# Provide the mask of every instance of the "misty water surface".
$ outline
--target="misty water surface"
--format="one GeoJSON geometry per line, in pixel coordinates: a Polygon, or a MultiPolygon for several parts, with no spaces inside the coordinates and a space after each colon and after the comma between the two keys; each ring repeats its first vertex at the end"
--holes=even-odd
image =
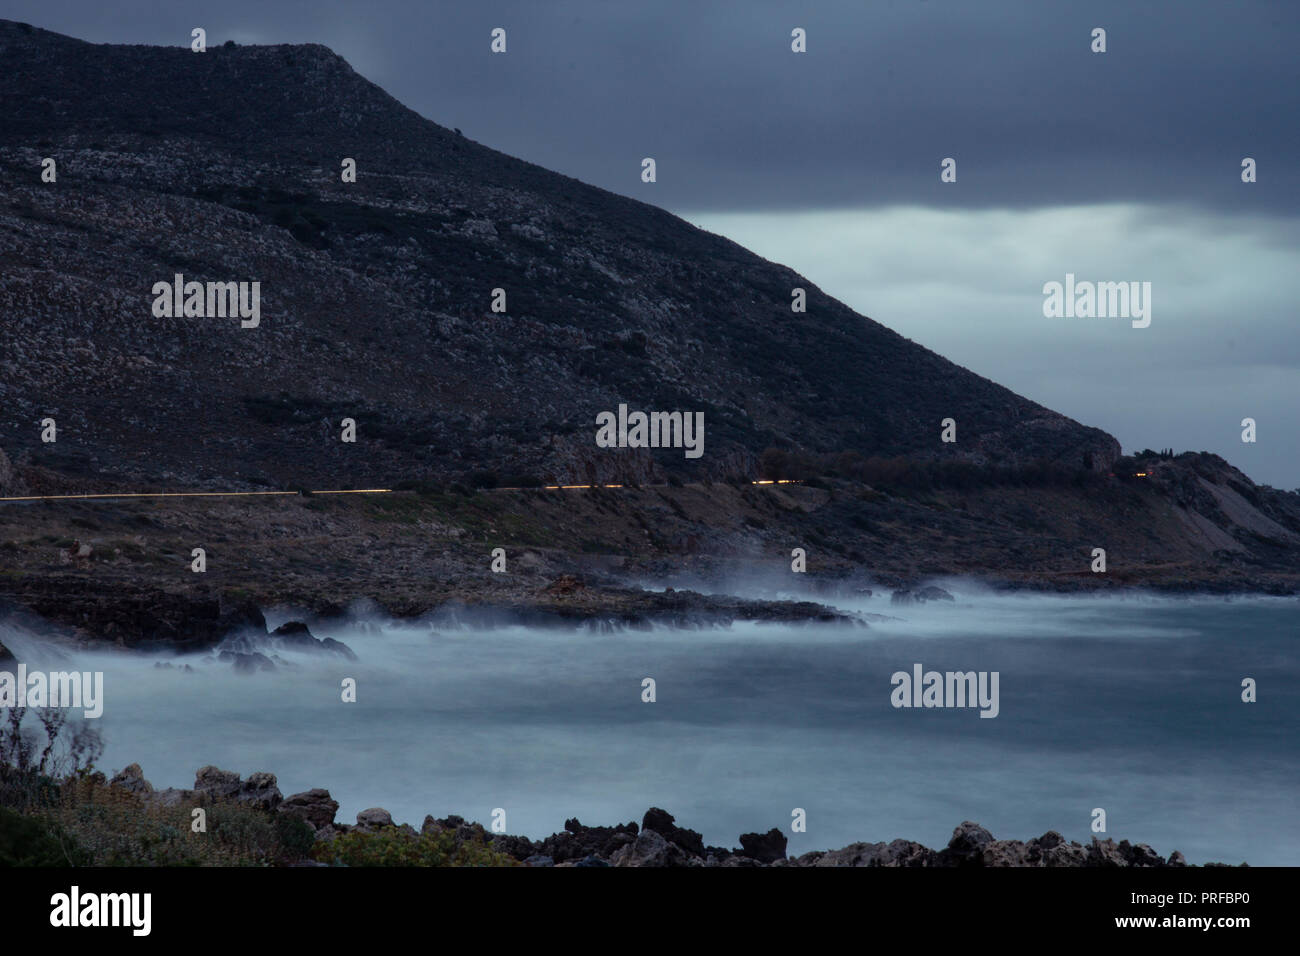
{"type": "MultiPolygon", "coordinates": [[[[904,618],[859,628],[738,624],[729,628],[606,632],[389,622],[375,617],[312,628],[349,644],[359,661],[292,654],[277,672],[239,675],[207,655],[187,658],[195,672],[155,668],[160,657],[81,652],[63,660],[3,625],[0,636],[29,662],[105,671],[104,770],[139,762],[155,786],[189,787],[199,766],[276,773],[283,793],[324,786],[341,804],[338,820],[350,823],[362,808],[380,806],[418,827],[427,812],[489,822],[494,807],[506,809],[508,832],[540,837],[560,829],[569,816],[599,826],[639,819],[652,804],[667,809],[711,844],[735,846],[740,832],[785,829],[792,853],[902,837],[941,848],[961,820],[977,820],[999,837],[1030,838],[1051,829],[1087,843],[1093,807],[1107,810],[1109,837],[1148,843],[1163,856],[1178,848],[1193,862],[1300,865],[1300,743],[1300,669],[1295,658],[1300,602],[1288,599],[1124,599],[996,596],[959,592],[957,602],[896,609],[878,596],[847,607],[904,618]],[[927,670],[1000,671],[1000,715],[982,720],[975,709],[894,709],[889,675],[920,662],[927,670]],[[808,832],[789,835],[791,810],[807,810],[808,832]],[[1258,703],[1241,702],[1241,678],[1258,681],[1258,703]],[[339,699],[344,676],[359,682],[355,705],[339,699]],[[641,680],[657,681],[657,702],[641,702],[641,680]]],[[[273,612],[272,627],[291,616],[273,612]]]]}

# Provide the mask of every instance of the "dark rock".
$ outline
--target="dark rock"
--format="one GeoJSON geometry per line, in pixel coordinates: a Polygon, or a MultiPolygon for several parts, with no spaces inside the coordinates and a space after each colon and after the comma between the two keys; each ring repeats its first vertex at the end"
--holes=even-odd
{"type": "Polygon", "coordinates": [[[1093,835],[1091,843],[1087,850],[1087,865],[1092,867],[1115,868],[1129,865],[1112,839],[1100,841],[1093,835]]]}
{"type": "Polygon", "coordinates": [[[216,619],[210,630],[211,635],[219,636],[243,629],[250,629],[259,633],[266,633],[266,621],[261,609],[252,601],[242,600],[231,602],[222,599],[217,602],[217,612],[216,619]]]}
{"type": "Polygon", "coordinates": [[[1057,831],[1049,831],[1042,836],[1036,839],[1036,844],[1043,849],[1051,849],[1064,844],[1066,842],[1063,836],[1057,831]]]}
{"type": "MultiPolygon", "coordinates": [[[[506,835],[495,836],[491,843],[493,848],[519,861],[526,861],[529,857],[544,855],[537,853],[532,841],[525,837],[506,835]]],[[[426,819],[426,827],[432,818],[430,817],[426,819]]]]}
{"type": "Polygon", "coordinates": [[[294,650],[306,653],[333,653],[351,660],[357,660],[355,653],[345,644],[332,638],[317,639],[310,631],[306,624],[296,621],[284,623],[272,631],[267,638],[269,644],[276,649],[285,650],[294,650]]]}
{"type": "Polygon", "coordinates": [[[658,832],[671,842],[694,855],[703,857],[705,853],[702,835],[694,831],[676,826],[674,816],[659,808],[650,808],[644,816],[641,827],[642,831],[648,829],[658,832]]]}
{"type": "Polygon", "coordinates": [[[113,777],[108,785],[138,795],[152,794],[154,790],[153,786],[143,777],[142,769],[137,762],[129,765],[113,777]]]}
{"type": "Polygon", "coordinates": [[[304,820],[318,830],[324,827],[332,825],[339,806],[337,802],[331,798],[328,790],[316,788],[307,791],[291,795],[279,805],[277,812],[297,817],[304,820]]]}
{"type": "Polygon", "coordinates": [[[371,808],[360,811],[357,815],[356,830],[368,833],[387,827],[394,827],[394,822],[389,812],[382,808],[371,808]]]}
{"type": "Polygon", "coordinates": [[[992,835],[979,824],[969,821],[965,821],[953,830],[954,831],[947,848],[941,852],[945,865],[983,865],[982,851],[985,845],[993,841],[992,835]]]}
{"type": "Polygon", "coordinates": [[[240,791],[242,787],[242,782],[238,773],[219,769],[210,765],[202,768],[197,772],[193,788],[196,793],[204,794],[212,799],[224,800],[234,798],[240,791]]]}
{"type": "Polygon", "coordinates": [[[904,605],[940,600],[955,601],[952,595],[940,588],[932,586],[928,586],[917,590],[905,589],[895,590],[891,596],[891,604],[904,605]]]}
{"type": "Polygon", "coordinates": [[[258,652],[248,653],[243,653],[227,650],[219,651],[218,659],[224,662],[232,663],[235,673],[244,674],[251,674],[260,671],[275,671],[275,663],[265,655],[258,652]]]}
{"type": "Polygon", "coordinates": [[[1161,867],[1165,865],[1164,860],[1148,845],[1144,844],[1132,845],[1126,840],[1121,840],[1118,849],[1120,854],[1130,866],[1139,867],[1161,867]]]}
{"type": "Polygon", "coordinates": [[[302,641],[315,644],[317,639],[313,636],[305,622],[292,621],[281,625],[269,633],[283,639],[287,642],[302,641]]]}
{"type": "Polygon", "coordinates": [[[675,817],[662,809],[652,807],[644,814],[641,828],[653,830],[662,834],[671,831],[675,825],[675,817]]]}
{"type": "MultiPolygon", "coordinates": [[[[533,845],[530,851],[551,856],[558,865],[579,860],[592,855],[608,860],[615,853],[635,840],[638,829],[636,823],[631,823],[609,827],[587,827],[574,817],[565,821],[565,829],[533,845]]],[[[498,837],[498,844],[516,859],[524,859],[520,852],[529,848],[521,846],[517,849],[506,849],[507,845],[498,837]]]]}
{"type": "Polygon", "coordinates": [[[236,798],[240,803],[268,811],[275,810],[283,800],[282,794],[278,788],[276,775],[264,772],[255,772],[243,783],[236,798]]]}
{"type": "Polygon", "coordinates": [[[323,650],[334,653],[350,660],[358,660],[357,655],[345,644],[332,638],[326,638],[321,639],[320,645],[323,650]]]}
{"type": "Polygon", "coordinates": [[[632,841],[615,852],[610,858],[610,863],[616,867],[680,867],[699,865],[701,861],[691,856],[675,844],[669,841],[657,831],[643,827],[641,831],[632,841]]]}
{"type": "Polygon", "coordinates": [[[787,838],[779,829],[773,828],[764,834],[750,833],[743,834],[739,837],[742,848],[740,854],[765,863],[771,863],[786,857],[787,838]]]}

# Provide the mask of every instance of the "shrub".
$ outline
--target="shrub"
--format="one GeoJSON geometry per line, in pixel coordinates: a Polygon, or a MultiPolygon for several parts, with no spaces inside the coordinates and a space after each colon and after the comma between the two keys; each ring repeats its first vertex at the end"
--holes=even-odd
{"type": "Polygon", "coordinates": [[[514,859],[477,839],[458,841],[456,832],[449,830],[432,830],[416,835],[392,826],[373,833],[352,831],[330,841],[317,844],[313,856],[317,861],[353,867],[494,867],[519,865],[514,859]]]}
{"type": "Polygon", "coordinates": [[[197,800],[165,806],[105,784],[101,778],[76,778],[65,781],[61,806],[43,814],[48,823],[71,835],[86,866],[260,866],[299,861],[307,856],[314,837],[263,810],[233,802],[197,800]],[[202,804],[206,814],[206,832],[193,832],[193,810],[202,804]]]}
{"type": "Polygon", "coordinates": [[[274,827],[279,844],[288,860],[295,860],[310,857],[315,845],[315,835],[310,825],[300,818],[292,815],[276,814],[274,827]]]}
{"type": "Polygon", "coordinates": [[[40,818],[24,815],[0,806],[0,867],[57,867],[83,864],[85,860],[74,840],[59,828],[40,818]]]}

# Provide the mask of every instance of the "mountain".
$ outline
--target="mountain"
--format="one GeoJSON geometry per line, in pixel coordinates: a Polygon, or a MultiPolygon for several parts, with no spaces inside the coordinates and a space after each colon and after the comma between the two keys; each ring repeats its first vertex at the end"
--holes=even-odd
{"type": "Polygon", "coordinates": [[[359,597],[406,616],[468,605],[555,620],[630,622],[836,617],[819,605],[728,597],[737,580],[790,586],[791,547],[807,549],[809,596],[970,575],[1000,588],[1133,588],[1294,593],[1300,589],[1300,495],[1258,486],[1223,459],[1203,453],[1120,455],[1118,442],[953,364],[839,303],[798,275],[667,213],[496,152],[410,112],[322,46],[168,48],[92,44],[0,20],[0,329],[0,496],[112,491],[394,487],[393,495],[42,502],[0,504],[0,601],[74,629],[82,640],[203,645],[277,604],[334,614],[359,597]],[[704,454],[597,447],[596,416],[618,409],[704,413],[704,454]],[[178,314],[154,288],[181,274],[186,282],[259,284],[259,320],[178,314]],[[623,490],[479,490],[548,481],[629,483],[623,490]],[[510,573],[492,574],[484,557],[500,546],[510,554],[510,573]],[[752,486],[758,476],[808,478],[808,484],[752,486]],[[189,573],[194,547],[207,548],[207,573],[189,573]],[[791,311],[793,288],[807,290],[807,313],[791,311]],[[956,420],[957,442],[939,441],[945,418],[956,420]],[[355,420],[356,442],[340,441],[343,419],[355,420]],[[343,160],[356,160],[356,182],[342,181],[343,160]],[[57,181],[41,181],[44,159],[54,159],[57,181]],[[492,311],[493,289],[505,290],[506,312],[492,311]],[[1107,551],[1106,573],[1094,570],[1094,548],[1107,551]],[[664,592],[643,590],[647,579],[677,585],[664,592]],[[50,418],[58,440],[40,440],[50,418]]]}
{"type": "Polygon", "coordinates": [[[643,184],[646,203],[624,198],[489,149],[415,114],[319,45],[177,48],[91,44],[10,21],[0,21],[0,187],[0,302],[5,348],[0,357],[0,445],[14,461],[83,487],[350,487],[453,480],[488,470],[507,483],[651,480],[674,472],[688,480],[757,474],[758,458],[770,446],[821,455],[904,456],[1014,465],[1045,460],[1064,470],[1107,469],[1119,454],[1118,442],[966,370],[844,306],[798,275],[653,206],[654,185],[643,184]],[[704,412],[705,443],[698,460],[672,450],[597,448],[596,415],[622,404],[631,410],[704,412]],[[235,318],[155,315],[153,286],[178,274],[188,282],[260,282],[260,322],[251,329],[235,318]],[[958,442],[940,443],[941,420],[955,419],[958,442]],[[342,419],[356,420],[356,443],[340,441],[342,419]],[[807,313],[790,309],[794,288],[807,290],[807,313]],[[57,442],[40,441],[44,418],[56,420],[57,442]],[[55,160],[57,182],[41,182],[42,159],[55,160]],[[491,311],[494,288],[506,291],[506,312],[491,311]],[[356,161],[356,183],[341,181],[345,158],[356,161]]]}

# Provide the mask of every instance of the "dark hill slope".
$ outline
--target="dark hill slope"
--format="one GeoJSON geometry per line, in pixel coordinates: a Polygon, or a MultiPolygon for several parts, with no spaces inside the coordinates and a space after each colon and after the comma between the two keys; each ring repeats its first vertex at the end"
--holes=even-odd
{"type": "Polygon", "coordinates": [[[476,469],[570,480],[644,478],[666,467],[702,477],[754,472],[755,455],[771,444],[868,455],[960,456],[1010,463],[1045,458],[1074,469],[1090,450],[1101,469],[1119,453],[1114,439],[1026,400],[858,315],[790,271],[650,205],[615,195],[487,149],[416,115],[320,46],[215,47],[200,55],[183,48],[96,45],[0,20],[0,323],[0,444],[16,461],[106,483],[356,485],[454,477],[476,469]],[[705,412],[705,457],[596,449],[594,416],[623,402],[633,408],[705,412]],[[154,317],[151,287],[179,272],[192,281],[261,281],[261,326],[242,330],[235,319],[154,317]],[[41,445],[37,422],[49,414],[60,424],[57,444],[41,445]],[[792,314],[789,295],[795,286],[808,289],[808,314],[792,314]],[[57,184],[40,183],[40,161],[48,155],[58,162],[57,184]],[[959,444],[940,445],[940,420],[957,420],[959,444]],[[495,316],[489,308],[493,288],[506,289],[509,312],[495,316]],[[338,441],[344,416],[359,423],[355,446],[338,441]],[[343,157],[358,161],[357,183],[339,182],[343,157]]]}

